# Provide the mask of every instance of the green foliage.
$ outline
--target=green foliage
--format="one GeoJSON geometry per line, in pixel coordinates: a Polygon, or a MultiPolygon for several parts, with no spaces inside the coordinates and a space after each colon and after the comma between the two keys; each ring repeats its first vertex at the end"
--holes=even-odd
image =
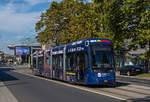
{"type": "Polygon", "coordinates": [[[145,73],[141,74],[136,75],[139,77],[150,77],[150,73],[145,73]]]}
{"type": "Polygon", "coordinates": [[[49,9],[44,13],[41,14],[41,19],[36,24],[36,28],[35,28],[38,34],[36,38],[40,43],[47,44],[51,41],[57,45],[64,44],[70,42],[87,38],[107,38],[111,39],[114,43],[116,49],[120,48],[121,47],[127,42],[128,42],[128,47],[131,49],[135,49],[139,47],[144,48],[146,44],[147,45],[150,40],[150,4],[149,0],[93,0],[93,2],[92,3],[84,2],[81,0],[64,0],[61,2],[52,2],[49,9]]]}

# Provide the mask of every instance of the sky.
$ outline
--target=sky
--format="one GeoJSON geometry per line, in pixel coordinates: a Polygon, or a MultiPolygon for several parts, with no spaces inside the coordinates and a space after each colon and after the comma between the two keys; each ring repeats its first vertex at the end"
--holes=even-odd
{"type": "MultiPolygon", "coordinates": [[[[4,51],[4,52],[9,54],[13,54],[13,51],[10,51],[7,47],[8,45],[19,44],[21,40],[22,40],[27,37],[33,38],[36,36],[35,27],[36,22],[39,21],[40,15],[41,13],[46,11],[46,9],[48,9],[52,0],[0,0],[0,50],[4,51]]],[[[56,0],[58,1],[60,0],[56,0]]]]}
{"type": "MultiPolygon", "coordinates": [[[[8,49],[8,45],[12,45],[19,44],[26,38],[30,38],[34,39],[37,34],[36,34],[35,30],[35,26],[36,22],[40,20],[40,16],[42,12],[44,12],[50,7],[50,3],[53,1],[55,1],[59,2],[63,0],[0,0],[0,50],[3,51],[8,54],[13,54],[13,51],[12,51],[8,49]]],[[[84,0],[87,1],[92,1],[90,0],[84,0]]],[[[36,43],[36,40],[35,41],[36,43]]]]}

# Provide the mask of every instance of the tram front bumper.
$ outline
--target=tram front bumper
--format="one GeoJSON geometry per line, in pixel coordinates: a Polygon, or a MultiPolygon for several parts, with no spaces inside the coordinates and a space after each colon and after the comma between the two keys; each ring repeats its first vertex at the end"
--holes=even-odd
{"type": "Polygon", "coordinates": [[[95,85],[93,84],[98,85],[109,85],[114,84],[116,79],[115,76],[116,75],[111,74],[113,75],[105,76],[97,77],[97,75],[94,75],[88,78],[88,84],[91,85],[95,85]]]}
{"type": "Polygon", "coordinates": [[[109,85],[110,83],[110,85],[115,83],[115,80],[111,80],[105,79],[106,80],[102,79],[97,79],[95,80],[89,81],[88,84],[91,85],[109,85]]]}

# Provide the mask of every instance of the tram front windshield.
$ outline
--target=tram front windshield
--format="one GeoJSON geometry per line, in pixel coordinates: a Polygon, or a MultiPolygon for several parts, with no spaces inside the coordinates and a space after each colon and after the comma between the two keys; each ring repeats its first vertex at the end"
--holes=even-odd
{"type": "Polygon", "coordinates": [[[92,66],[92,71],[95,72],[110,72],[114,71],[114,62],[113,51],[112,46],[100,45],[92,45],[91,48],[91,52],[92,66]]]}

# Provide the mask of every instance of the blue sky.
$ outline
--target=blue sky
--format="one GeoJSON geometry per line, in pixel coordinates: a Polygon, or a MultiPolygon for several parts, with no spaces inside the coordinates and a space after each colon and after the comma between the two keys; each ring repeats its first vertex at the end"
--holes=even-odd
{"type": "MultiPolygon", "coordinates": [[[[40,15],[41,13],[47,11],[45,10],[49,8],[51,2],[55,0],[0,0],[0,50],[4,51],[6,53],[13,54],[13,51],[11,51],[6,47],[9,45],[19,44],[21,40],[28,37],[33,38],[36,36],[35,28],[35,24],[38,20],[39,22],[40,15]]],[[[56,0],[55,1],[59,2],[62,0],[56,0]]],[[[85,0],[88,1],[92,1],[90,0],[85,0]]]]}
{"type": "Polygon", "coordinates": [[[15,44],[19,43],[19,41],[25,37],[32,37],[36,36],[36,33],[34,29],[35,28],[35,24],[39,19],[41,13],[45,11],[49,7],[52,0],[0,0],[0,50],[7,52],[5,53],[9,53],[13,54],[13,52],[9,50],[8,50],[7,46],[11,44],[15,44]]]}

